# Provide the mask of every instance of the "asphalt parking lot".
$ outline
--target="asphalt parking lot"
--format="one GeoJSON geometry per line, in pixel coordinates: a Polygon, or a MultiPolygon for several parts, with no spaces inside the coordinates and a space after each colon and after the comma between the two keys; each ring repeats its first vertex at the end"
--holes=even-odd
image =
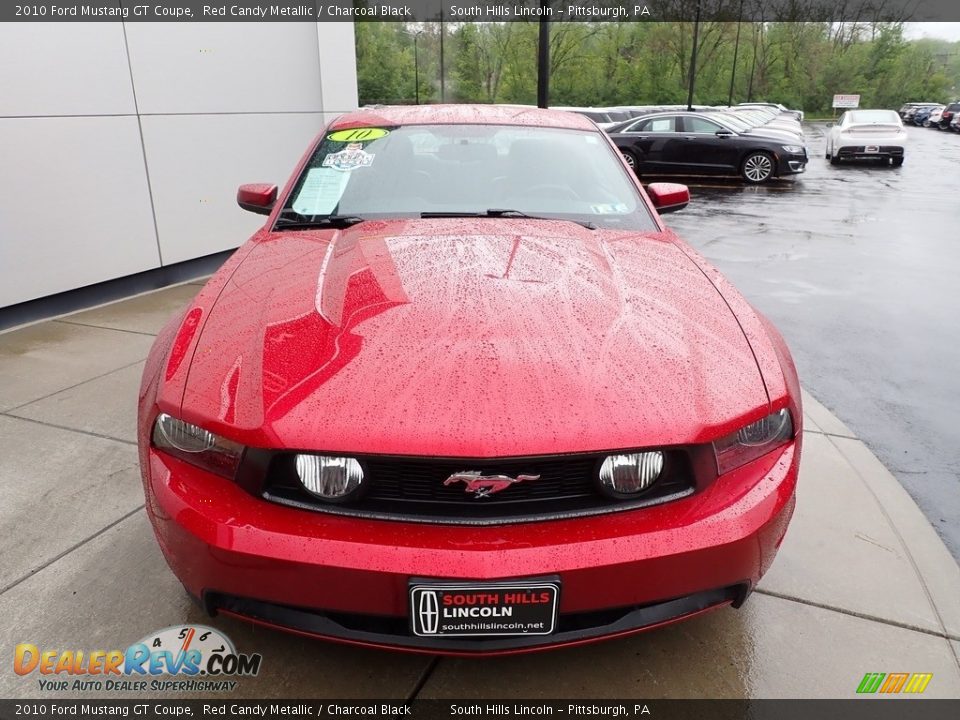
{"type": "Polygon", "coordinates": [[[956,558],[960,557],[960,330],[957,270],[960,265],[960,207],[956,179],[960,163],[960,135],[908,126],[909,144],[903,168],[845,164],[834,167],[824,157],[826,125],[819,123],[805,126],[810,156],[807,172],[763,187],[747,187],[736,181],[689,179],[693,201],[685,211],[667,217],[667,223],[724,272],[750,300],[778,326],[791,347],[804,386],[830,408],[874,451],[914,498],[956,558]]]}
{"type": "MultiPolygon", "coordinates": [[[[135,406],[143,359],[164,321],[199,291],[200,283],[177,286],[0,335],[0,616],[0,649],[29,641],[44,649],[120,649],[162,628],[196,623],[212,625],[229,635],[241,651],[263,654],[262,671],[219,699],[246,698],[750,698],[852,697],[865,671],[933,672],[925,697],[960,697],[960,569],[917,506],[861,440],[853,424],[842,423],[817,397],[847,420],[843,404],[899,397],[918,417],[934,384],[911,387],[913,366],[931,360],[899,337],[930,347],[933,319],[887,318],[881,336],[908,359],[883,370],[868,322],[888,307],[883,294],[908,294],[891,281],[899,267],[917,284],[925,274],[909,268],[916,231],[904,243],[901,231],[933,220],[906,220],[911,204],[925,202],[922,168],[907,189],[883,191],[914,164],[912,155],[902,170],[832,168],[815,156],[807,176],[761,189],[693,182],[694,203],[669,221],[722,268],[785,331],[811,395],[804,398],[804,450],[796,514],[774,566],[741,611],[727,608],[628,638],[547,653],[491,659],[414,656],[318,642],[223,617],[206,618],[185,595],[161,556],[145,514],[135,446],[135,406]],[[830,188],[862,184],[873,211],[830,188]],[[822,224],[839,229],[829,236],[805,227],[822,224]],[[865,379],[869,372],[883,379],[879,390],[865,379]],[[890,372],[906,372],[894,392],[890,372]]],[[[0,666],[0,697],[103,697],[97,690],[42,691],[36,675],[19,676],[9,661],[0,666]]],[[[947,257],[926,260],[932,276],[923,298],[948,298],[947,257]]],[[[944,404],[953,385],[941,387],[940,423],[952,418],[944,404]]],[[[199,693],[146,693],[156,697],[194,697],[199,693]]],[[[941,322],[950,315],[942,304],[933,309],[941,322]]],[[[110,697],[143,697],[143,693],[120,691],[110,697]]],[[[944,354],[942,375],[957,362],[944,354]]],[[[941,144],[960,139],[931,134],[941,144]]],[[[937,333],[958,332],[948,324],[937,333]]]]}

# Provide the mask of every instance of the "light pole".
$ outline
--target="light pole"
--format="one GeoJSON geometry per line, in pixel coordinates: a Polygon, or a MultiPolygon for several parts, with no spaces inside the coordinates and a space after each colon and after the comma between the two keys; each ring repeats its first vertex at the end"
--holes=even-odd
{"type": "Polygon", "coordinates": [[[693,43],[691,60],[690,65],[689,79],[688,102],[687,110],[692,112],[693,108],[692,103],[694,94],[694,90],[698,49],[698,45],[699,25],[701,9],[701,1],[697,0],[696,12],[694,26],[693,43]]]}
{"type": "Polygon", "coordinates": [[[415,31],[404,31],[413,38],[415,61],[415,101],[418,106],[420,104],[419,93],[419,73],[418,50],[418,41],[419,37],[423,32],[422,28],[415,31]]]}
{"type": "Polygon", "coordinates": [[[539,22],[538,51],[538,64],[537,103],[539,108],[547,108],[549,103],[549,86],[550,74],[549,55],[550,29],[547,11],[549,7],[549,0],[540,0],[541,16],[539,22]]]}
{"type": "Polygon", "coordinates": [[[732,68],[728,101],[728,106],[732,106],[734,87],[741,31],[743,6],[745,0],[740,0],[736,36],[732,68]]]}
{"type": "MultiPolygon", "coordinates": [[[[758,27],[757,23],[753,23],[753,51],[750,74],[748,83],[747,102],[751,102],[753,94],[753,84],[757,55],[758,27]]],[[[760,22],[760,26],[762,26],[763,18],[761,17],[760,22]]]]}
{"type": "Polygon", "coordinates": [[[445,76],[444,53],[444,38],[445,34],[444,29],[444,12],[443,5],[441,5],[440,12],[440,22],[439,55],[440,73],[440,99],[441,103],[445,103],[445,76]]]}

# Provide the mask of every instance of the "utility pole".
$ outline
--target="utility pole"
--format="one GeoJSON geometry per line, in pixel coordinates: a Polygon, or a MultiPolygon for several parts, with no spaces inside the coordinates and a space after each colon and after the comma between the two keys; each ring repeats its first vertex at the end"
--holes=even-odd
{"type": "Polygon", "coordinates": [[[420,104],[419,85],[419,72],[418,49],[418,39],[424,32],[422,28],[414,31],[405,31],[413,38],[415,61],[415,101],[418,106],[420,104]]]}
{"type": "Polygon", "coordinates": [[[732,105],[735,79],[737,64],[742,22],[742,16],[744,0],[740,0],[736,36],[733,60],[728,101],[728,106],[732,105]]]}
{"type": "Polygon", "coordinates": [[[443,6],[441,3],[440,16],[440,41],[439,45],[440,55],[440,99],[441,103],[445,103],[445,77],[444,54],[444,38],[445,34],[444,27],[444,13],[443,6]]]}
{"type": "Polygon", "coordinates": [[[415,60],[415,101],[418,106],[420,104],[419,87],[419,73],[418,50],[418,39],[420,32],[414,34],[413,38],[414,42],[415,60]]]}
{"type": "MultiPolygon", "coordinates": [[[[758,25],[754,22],[754,31],[753,54],[749,79],[747,97],[747,102],[752,102],[753,84],[757,53],[757,42],[759,30],[758,25]]],[[[761,26],[762,24],[762,17],[761,19],[761,26]]]]}
{"type": "Polygon", "coordinates": [[[541,108],[547,108],[549,104],[549,89],[550,75],[549,52],[550,32],[548,11],[549,5],[549,0],[540,0],[541,15],[539,22],[538,51],[538,64],[537,105],[541,108]]]}
{"type": "Polygon", "coordinates": [[[701,9],[701,0],[697,0],[696,16],[695,17],[693,43],[689,77],[688,105],[687,110],[692,111],[693,109],[692,104],[693,100],[696,70],[696,66],[698,51],[698,44],[699,24],[701,9]]]}

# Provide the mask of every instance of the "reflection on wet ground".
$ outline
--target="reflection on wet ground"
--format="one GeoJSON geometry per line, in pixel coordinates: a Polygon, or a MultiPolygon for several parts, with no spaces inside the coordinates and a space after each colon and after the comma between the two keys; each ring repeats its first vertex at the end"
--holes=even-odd
{"type": "Polygon", "coordinates": [[[814,124],[806,127],[810,160],[806,172],[759,187],[746,186],[734,178],[687,178],[691,188],[692,202],[683,212],[667,216],[668,224],[728,275],[754,304],[778,325],[792,348],[804,385],[867,442],[919,504],[955,556],[960,559],[960,394],[960,305],[956,277],[960,262],[960,204],[956,190],[960,170],[960,135],[910,126],[905,166],[896,168],[871,163],[831,166],[824,156],[826,125],[814,124]]]}

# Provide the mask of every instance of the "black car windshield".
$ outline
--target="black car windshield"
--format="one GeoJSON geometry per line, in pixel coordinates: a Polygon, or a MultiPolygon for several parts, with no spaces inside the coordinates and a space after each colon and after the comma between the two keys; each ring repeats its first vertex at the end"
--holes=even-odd
{"type": "Polygon", "coordinates": [[[438,124],[344,129],[328,132],[297,180],[277,224],[315,222],[327,217],[372,219],[426,215],[514,217],[525,215],[556,220],[569,220],[594,227],[630,230],[656,230],[656,225],[620,159],[599,132],[523,126],[438,124]]]}

